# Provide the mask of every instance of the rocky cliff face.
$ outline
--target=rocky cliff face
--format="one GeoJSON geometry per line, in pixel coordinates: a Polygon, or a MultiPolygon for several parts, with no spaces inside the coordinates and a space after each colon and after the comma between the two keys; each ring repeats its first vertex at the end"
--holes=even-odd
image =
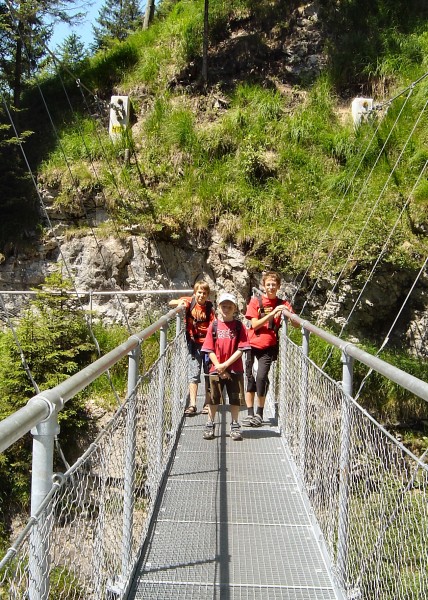
{"type": "MultiPolygon", "coordinates": [[[[95,293],[92,299],[92,309],[102,318],[110,322],[126,322],[137,324],[149,313],[165,311],[168,300],[180,294],[172,292],[166,295],[165,290],[182,290],[192,288],[195,280],[203,277],[211,284],[214,299],[218,290],[234,291],[238,296],[243,308],[250,291],[250,276],[245,264],[245,255],[237,248],[222,242],[217,234],[213,233],[211,239],[204,242],[194,239],[184,246],[132,235],[99,239],[91,235],[77,236],[70,239],[58,238],[59,248],[52,240],[40,245],[33,250],[12,255],[0,265],[0,287],[4,290],[28,291],[32,288],[40,286],[51,272],[61,269],[64,277],[71,280],[75,290],[95,293]],[[132,291],[128,296],[99,295],[95,292],[119,291],[132,291]]],[[[9,299],[8,305],[11,309],[20,304],[18,294],[15,299],[9,299]]],[[[85,297],[84,306],[89,309],[89,298],[85,297]]]]}
{"type": "MultiPolygon", "coordinates": [[[[4,290],[29,290],[40,285],[49,273],[61,269],[65,278],[72,279],[75,290],[88,292],[127,291],[132,293],[120,295],[86,295],[82,300],[84,308],[93,310],[104,323],[128,323],[136,327],[149,315],[165,313],[168,300],[181,294],[171,291],[192,288],[195,280],[203,277],[211,284],[213,300],[223,290],[236,292],[242,311],[254,285],[259,287],[261,274],[250,272],[246,264],[246,257],[241,249],[223,241],[215,230],[207,238],[190,238],[185,246],[133,235],[98,239],[92,235],[77,236],[70,239],[60,236],[49,240],[30,251],[9,256],[0,266],[0,288],[4,290]]],[[[423,358],[428,358],[428,274],[422,274],[410,295],[417,273],[395,270],[391,266],[377,269],[371,280],[363,284],[351,278],[343,279],[332,294],[335,283],[334,276],[316,281],[305,279],[299,290],[294,279],[283,281],[282,294],[293,298],[297,313],[304,307],[303,316],[313,323],[339,330],[343,327],[344,338],[356,341],[368,339],[379,345],[388,334],[391,344],[408,348],[414,354],[423,358]]],[[[7,296],[7,309],[15,312],[23,302],[23,295],[7,296]]]]}

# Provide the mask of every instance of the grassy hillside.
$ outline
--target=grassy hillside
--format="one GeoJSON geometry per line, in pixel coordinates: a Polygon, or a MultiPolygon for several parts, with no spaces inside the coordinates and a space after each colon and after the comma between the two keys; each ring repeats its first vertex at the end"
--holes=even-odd
{"type": "MultiPolygon", "coordinates": [[[[135,34],[103,55],[99,53],[78,77],[84,85],[79,90],[66,72],[61,79],[48,77],[41,87],[57,128],[54,136],[44,133],[45,151],[38,181],[59,191],[57,203],[72,213],[78,203],[100,193],[111,214],[124,225],[138,224],[140,230],[177,240],[186,239],[190,231],[208,232],[215,226],[226,239],[242,245],[255,269],[273,264],[297,275],[307,268],[316,275],[328,256],[328,272],[337,272],[352,252],[351,268],[369,266],[381,251],[408,197],[409,203],[384,252],[384,261],[413,267],[426,252],[428,200],[425,177],[413,190],[416,174],[426,159],[427,119],[422,118],[412,134],[411,130],[425,102],[428,83],[425,79],[416,86],[409,102],[403,94],[369,123],[354,130],[349,105],[354,94],[370,94],[378,103],[390,98],[428,70],[428,33],[421,3],[394,2],[355,3],[320,2],[317,27],[323,38],[327,69],[309,81],[307,74],[287,76],[280,48],[295,35],[299,3],[239,0],[226,3],[216,0],[210,1],[210,38],[207,86],[202,81],[203,1],[163,1],[152,29],[135,34]],[[113,148],[107,135],[108,100],[113,92],[131,95],[135,124],[119,145],[113,148]],[[132,151],[129,165],[123,162],[124,149],[132,151]],[[88,90],[97,91],[96,101],[88,90]]],[[[28,94],[28,104],[40,107],[40,97],[28,94]]],[[[37,137],[37,158],[42,148],[37,137]]],[[[37,130],[34,120],[27,127],[37,130]]]]}

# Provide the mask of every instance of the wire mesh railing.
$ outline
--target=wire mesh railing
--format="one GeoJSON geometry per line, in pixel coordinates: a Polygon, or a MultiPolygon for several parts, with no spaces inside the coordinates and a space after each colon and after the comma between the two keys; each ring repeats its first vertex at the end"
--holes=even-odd
{"type": "Polygon", "coordinates": [[[277,369],[277,385],[280,391],[279,423],[294,461],[299,479],[308,498],[339,582],[349,599],[420,600],[425,599],[428,585],[428,468],[423,459],[415,456],[391,435],[343,390],[342,384],[332,380],[323,372],[288,337],[282,347],[277,369]]]}
{"type": "Polygon", "coordinates": [[[136,387],[89,448],[67,472],[55,475],[53,487],[18,539],[1,562],[1,578],[0,597],[14,599],[94,600],[123,597],[146,536],[158,493],[182,419],[187,390],[187,373],[184,332],[182,331],[168,346],[150,370],[139,377],[136,387]]]}
{"type": "MultiPolygon", "coordinates": [[[[36,489],[35,509],[24,529],[0,562],[0,598],[39,600],[92,600],[122,598],[126,596],[148,532],[161,486],[181,424],[187,392],[187,356],[185,338],[176,309],[157,322],[66,382],[35,397],[10,420],[0,422],[0,444],[5,448],[31,427],[35,438],[55,432],[55,422],[49,425],[60,406],[117,360],[129,353],[128,397],[85,453],[65,473],[46,478],[36,489]],[[148,372],[139,374],[141,343],[156,331],[160,331],[160,356],[148,372]],[[167,323],[174,316],[178,317],[175,339],[167,346],[167,323]]],[[[267,404],[278,413],[278,423],[295,466],[302,492],[314,517],[314,524],[322,534],[320,542],[333,567],[338,585],[349,600],[418,600],[426,598],[428,545],[427,466],[380,426],[352,397],[352,355],[427,400],[428,385],[309,324],[294,316],[303,328],[303,344],[300,348],[284,335],[281,342],[279,358],[272,374],[267,404]],[[308,358],[309,328],[342,349],[343,379],[339,384],[330,378],[308,358]]],[[[33,457],[33,484],[35,464],[33,457]]]]}

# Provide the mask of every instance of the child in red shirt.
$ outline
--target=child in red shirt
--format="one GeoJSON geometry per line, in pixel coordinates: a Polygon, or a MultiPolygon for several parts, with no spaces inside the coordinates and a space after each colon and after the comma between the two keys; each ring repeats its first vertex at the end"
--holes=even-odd
{"type": "Polygon", "coordinates": [[[207,282],[200,280],[194,284],[194,293],[192,297],[184,297],[170,301],[169,306],[174,307],[181,305],[186,307],[185,319],[186,323],[186,333],[188,352],[189,401],[189,405],[185,410],[185,416],[191,416],[196,415],[197,411],[196,405],[198,385],[201,380],[201,372],[203,367],[205,378],[205,402],[202,412],[206,414],[208,411],[207,406],[210,396],[208,372],[208,368],[204,363],[204,356],[201,351],[205,339],[209,324],[213,321],[215,317],[213,305],[208,299],[210,288],[207,282]]]}
{"type": "Polygon", "coordinates": [[[275,272],[267,272],[262,279],[262,285],[266,292],[260,297],[253,297],[247,306],[245,317],[251,321],[251,327],[248,331],[248,337],[251,349],[247,354],[246,366],[247,388],[245,397],[248,413],[242,424],[247,427],[260,427],[263,423],[263,416],[265,401],[269,383],[268,376],[271,364],[277,358],[278,350],[278,339],[277,334],[281,324],[282,313],[285,307],[289,312],[294,312],[290,303],[277,297],[281,281],[279,274],[275,272]],[[258,362],[257,375],[254,378],[253,369],[255,358],[258,362]],[[256,392],[258,404],[256,416],[254,414],[254,400],[256,392]]]}
{"type": "Polygon", "coordinates": [[[238,308],[236,297],[229,293],[221,293],[218,304],[219,320],[213,322],[209,327],[202,351],[208,353],[212,364],[209,371],[210,379],[211,401],[208,405],[209,418],[204,431],[204,439],[214,439],[214,421],[218,406],[223,400],[224,389],[226,388],[229,400],[232,419],[230,431],[230,436],[233,441],[243,440],[238,419],[240,407],[244,397],[244,386],[242,353],[250,348],[247,339],[246,329],[241,322],[234,318],[238,308]]]}

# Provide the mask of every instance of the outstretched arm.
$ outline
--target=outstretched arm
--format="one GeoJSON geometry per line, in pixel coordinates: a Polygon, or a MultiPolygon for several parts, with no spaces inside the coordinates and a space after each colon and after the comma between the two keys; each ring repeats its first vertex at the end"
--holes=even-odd
{"type": "Polygon", "coordinates": [[[184,299],[180,298],[181,299],[174,299],[170,301],[169,301],[168,305],[171,307],[184,306],[186,305],[186,301],[184,299]]]}

